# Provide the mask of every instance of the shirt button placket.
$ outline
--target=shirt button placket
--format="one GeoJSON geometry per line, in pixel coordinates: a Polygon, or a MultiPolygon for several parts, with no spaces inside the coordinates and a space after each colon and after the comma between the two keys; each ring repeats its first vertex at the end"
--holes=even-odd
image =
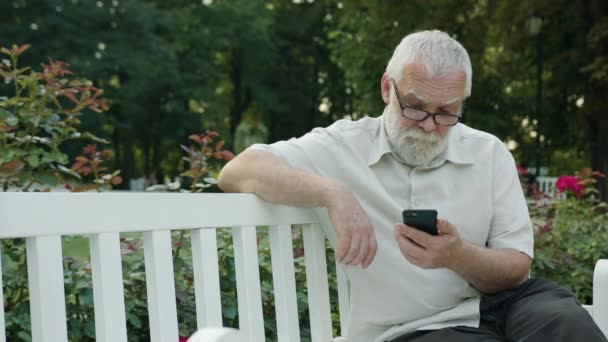
{"type": "Polygon", "coordinates": [[[410,185],[410,207],[413,209],[417,209],[418,205],[418,201],[416,199],[415,193],[414,178],[416,174],[416,169],[412,168],[409,173],[410,185]]]}

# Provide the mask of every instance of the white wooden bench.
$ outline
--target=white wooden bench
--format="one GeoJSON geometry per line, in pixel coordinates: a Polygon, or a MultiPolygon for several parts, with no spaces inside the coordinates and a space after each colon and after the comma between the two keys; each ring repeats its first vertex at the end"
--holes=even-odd
{"type": "Polygon", "coordinates": [[[558,178],[556,177],[550,177],[540,176],[535,179],[537,180],[538,185],[538,189],[541,193],[542,192],[551,197],[555,197],[557,193],[556,184],[558,178]]]}
{"type": "MultiPolygon", "coordinates": [[[[150,333],[152,342],[178,342],[178,330],[174,277],[172,260],[171,229],[191,229],[196,303],[197,325],[199,329],[222,327],[222,315],[218,268],[216,229],[232,229],[237,286],[240,337],[229,337],[226,331],[213,329],[199,332],[200,341],[210,342],[201,335],[209,332],[218,341],[237,341],[259,342],[265,340],[256,239],[256,226],[269,226],[278,341],[300,341],[300,332],[296,296],[292,242],[290,225],[302,225],[304,241],[311,337],[313,342],[326,342],[332,340],[332,330],[324,236],[321,226],[329,224],[324,210],[296,208],[269,204],[249,194],[91,193],[0,193],[0,239],[26,238],[32,336],[33,341],[68,342],[63,275],[61,237],[68,235],[89,235],[93,281],[96,339],[102,342],[121,342],[127,339],[119,232],[143,232],[150,333]]],[[[608,260],[598,262],[594,276],[594,306],[587,308],[604,331],[608,334],[608,260]]],[[[343,332],[348,324],[348,286],[339,266],[337,277],[340,324],[343,332]]],[[[0,342],[5,342],[4,312],[0,309],[0,342]]],[[[0,281],[11,274],[2,274],[0,263],[0,281]]],[[[0,299],[4,295],[0,286],[0,299]]]]}

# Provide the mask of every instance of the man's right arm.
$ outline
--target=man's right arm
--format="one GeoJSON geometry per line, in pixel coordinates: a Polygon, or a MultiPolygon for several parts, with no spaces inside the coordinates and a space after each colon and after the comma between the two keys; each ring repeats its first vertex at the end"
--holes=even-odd
{"type": "Polygon", "coordinates": [[[371,262],[376,252],[376,241],[367,217],[352,192],[339,182],[291,166],[282,159],[268,152],[252,150],[247,150],[240,154],[223,168],[219,176],[219,187],[226,192],[234,192],[255,193],[264,200],[274,203],[305,207],[326,207],[338,238],[337,260],[348,265],[361,265],[366,268],[371,262]]]}

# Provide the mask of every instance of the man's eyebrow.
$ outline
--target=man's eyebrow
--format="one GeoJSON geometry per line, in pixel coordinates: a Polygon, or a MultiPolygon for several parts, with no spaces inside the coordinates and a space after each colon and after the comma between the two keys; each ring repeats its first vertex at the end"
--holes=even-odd
{"type": "Polygon", "coordinates": [[[416,94],[415,91],[411,90],[406,94],[405,93],[404,98],[409,98],[413,100],[414,101],[425,103],[425,101],[423,97],[416,94]]]}
{"type": "MultiPolygon", "coordinates": [[[[405,93],[404,99],[412,101],[415,101],[420,102],[419,104],[423,105],[427,103],[423,97],[418,95],[415,91],[411,90],[406,94],[405,93]]],[[[449,100],[439,106],[440,107],[445,107],[453,104],[462,100],[459,96],[449,100]]]]}
{"type": "Polygon", "coordinates": [[[450,105],[462,100],[460,97],[457,97],[452,99],[448,101],[447,101],[443,104],[440,106],[442,107],[450,105]]]}

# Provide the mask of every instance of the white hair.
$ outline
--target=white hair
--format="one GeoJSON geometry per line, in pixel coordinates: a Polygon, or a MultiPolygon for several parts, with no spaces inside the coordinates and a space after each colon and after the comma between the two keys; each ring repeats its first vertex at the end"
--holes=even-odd
{"type": "Polygon", "coordinates": [[[468,54],[464,47],[457,41],[444,32],[438,30],[422,31],[410,34],[403,38],[399,45],[396,48],[386,68],[386,73],[397,82],[403,78],[405,65],[412,63],[419,63],[423,64],[429,77],[442,74],[456,70],[464,72],[466,76],[465,87],[465,98],[471,95],[472,69],[470,59],[468,54]]]}

